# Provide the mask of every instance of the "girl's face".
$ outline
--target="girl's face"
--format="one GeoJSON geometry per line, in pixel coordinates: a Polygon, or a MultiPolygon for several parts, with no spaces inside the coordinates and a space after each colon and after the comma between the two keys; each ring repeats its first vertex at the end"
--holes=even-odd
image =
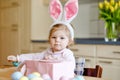
{"type": "Polygon", "coordinates": [[[69,39],[67,35],[65,30],[59,30],[54,32],[53,32],[50,37],[50,44],[53,52],[59,51],[67,47],[69,43],[69,39]]]}

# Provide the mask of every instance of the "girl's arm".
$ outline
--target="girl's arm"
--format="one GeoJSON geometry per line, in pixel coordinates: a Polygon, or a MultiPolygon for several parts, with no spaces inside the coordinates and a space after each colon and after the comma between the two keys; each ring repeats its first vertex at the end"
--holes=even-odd
{"type": "Polygon", "coordinates": [[[20,62],[24,62],[26,60],[40,60],[44,58],[44,52],[40,53],[35,53],[25,54],[17,55],[17,60],[20,62]]]}
{"type": "Polygon", "coordinates": [[[40,60],[44,58],[44,55],[45,51],[44,51],[40,53],[36,53],[24,54],[16,55],[18,56],[11,55],[7,57],[7,60],[13,62],[24,62],[26,60],[40,60]]]}

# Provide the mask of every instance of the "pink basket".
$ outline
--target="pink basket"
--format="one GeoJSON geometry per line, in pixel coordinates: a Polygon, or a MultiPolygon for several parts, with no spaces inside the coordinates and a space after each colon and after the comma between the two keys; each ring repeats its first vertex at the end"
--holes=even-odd
{"type": "Polygon", "coordinates": [[[49,75],[52,79],[53,80],[58,80],[62,77],[65,76],[71,78],[75,77],[74,76],[74,67],[72,63],[71,62],[61,61],[43,61],[45,60],[39,61],[28,60],[26,61],[19,66],[18,69],[19,71],[21,69],[22,72],[24,72],[24,75],[27,75],[33,72],[38,72],[42,75],[46,74],[50,74],[49,75]],[[25,67],[23,67],[24,64],[25,67]]]}

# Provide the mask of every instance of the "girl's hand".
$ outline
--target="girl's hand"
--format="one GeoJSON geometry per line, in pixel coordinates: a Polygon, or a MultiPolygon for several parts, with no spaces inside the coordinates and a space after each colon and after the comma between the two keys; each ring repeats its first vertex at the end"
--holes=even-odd
{"type": "Polygon", "coordinates": [[[11,62],[17,61],[17,57],[13,55],[11,55],[7,57],[7,60],[11,62]]]}

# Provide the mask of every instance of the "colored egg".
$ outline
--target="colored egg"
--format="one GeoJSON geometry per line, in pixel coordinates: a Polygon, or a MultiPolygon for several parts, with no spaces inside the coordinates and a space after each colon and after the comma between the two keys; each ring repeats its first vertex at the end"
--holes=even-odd
{"type": "Polygon", "coordinates": [[[28,76],[26,76],[30,79],[37,77],[36,75],[32,74],[28,74],[28,76]]]}
{"type": "Polygon", "coordinates": [[[31,79],[32,80],[45,80],[40,77],[36,77],[31,79]]]}
{"type": "Polygon", "coordinates": [[[23,75],[21,72],[17,71],[15,72],[11,75],[12,79],[13,80],[19,80],[23,75]]]}
{"type": "Polygon", "coordinates": [[[38,72],[33,72],[32,74],[36,75],[36,76],[40,77],[40,73],[38,72]]]}
{"type": "Polygon", "coordinates": [[[22,80],[29,80],[28,77],[24,76],[23,76],[19,79],[22,80]]]}

